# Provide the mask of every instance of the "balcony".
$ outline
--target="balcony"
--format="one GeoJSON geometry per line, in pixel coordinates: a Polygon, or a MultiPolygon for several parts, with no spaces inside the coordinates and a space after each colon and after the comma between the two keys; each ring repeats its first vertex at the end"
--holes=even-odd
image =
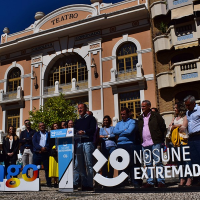
{"type": "Polygon", "coordinates": [[[188,5],[193,4],[193,0],[167,0],[167,9],[170,10],[174,9],[188,5]]]}
{"type": "Polygon", "coordinates": [[[200,64],[199,59],[195,59],[193,60],[185,61],[183,62],[175,63],[171,66],[171,70],[173,70],[169,72],[165,72],[158,74],[157,75],[158,89],[161,89],[169,87],[173,87],[177,85],[190,82],[199,81],[200,73],[200,64]]]}
{"type": "Polygon", "coordinates": [[[0,90],[0,104],[12,102],[19,101],[21,101],[23,97],[22,92],[22,87],[20,86],[18,86],[17,91],[7,92],[5,94],[3,90],[0,90]]]}
{"type": "Polygon", "coordinates": [[[174,68],[174,85],[190,82],[199,81],[200,71],[200,64],[199,59],[195,59],[193,60],[187,61],[179,63],[174,64],[172,67],[173,70],[174,68]]]}
{"type": "Polygon", "coordinates": [[[162,72],[164,73],[160,73],[156,75],[157,79],[158,87],[158,89],[161,89],[170,87],[174,87],[173,74],[172,72],[162,72]]]}
{"type": "Polygon", "coordinates": [[[142,66],[141,64],[137,64],[136,67],[137,68],[131,69],[124,71],[117,72],[117,70],[113,68],[110,70],[111,74],[111,78],[110,83],[111,86],[118,85],[126,83],[136,82],[140,81],[144,81],[145,79],[142,73],[142,66]]]}
{"type": "Polygon", "coordinates": [[[200,34],[200,28],[198,29],[197,28],[195,25],[196,23],[187,24],[183,26],[179,26],[175,28],[173,25],[169,27],[169,28],[166,33],[166,34],[158,36],[157,36],[153,39],[154,43],[155,52],[157,53],[157,52],[165,50],[169,50],[173,47],[176,49],[181,49],[196,46],[198,46],[198,37],[197,30],[198,30],[200,34]]]}
{"type": "Polygon", "coordinates": [[[129,70],[123,71],[118,72],[117,77],[117,81],[126,80],[127,79],[136,78],[137,74],[136,69],[131,70],[133,69],[129,70]]]}
{"type": "Polygon", "coordinates": [[[170,48],[170,43],[169,36],[167,35],[162,35],[158,36],[153,39],[154,43],[155,53],[156,53],[163,50],[169,50],[170,48]]]}
{"type": "Polygon", "coordinates": [[[83,92],[88,91],[88,80],[82,81],[77,82],[75,78],[73,78],[71,83],[64,84],[60,84],[58,83],[60,82],[56,81],[54,86],[50,86],[44,87],[43,97],[44,96],[52,96],[56,95],[55,96],[61,93],[65,94],[77,92],[83,92]]]}
{"type": "Polygon", "coordinates": [[[161,15],[166,15],[167,11],[166,6],[167,6],[165,1],[156,1],[158,2],[153,2],[155,3],[151,4],[150,9],[151,7],[151,12],[152,18],[154,18],[161,15]]]}

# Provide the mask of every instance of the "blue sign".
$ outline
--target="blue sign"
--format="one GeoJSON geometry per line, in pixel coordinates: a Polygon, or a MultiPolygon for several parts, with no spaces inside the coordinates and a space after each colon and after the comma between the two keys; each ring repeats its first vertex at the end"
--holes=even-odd
{"type": "Polygon", "coordinates": [[[189,35],[178,36],[177,39],[179,41],[180,41],[193,38],[193,34],[187,34],[189,35]]]}
{"type": "Polygon", "coordinates": [[[67,129],[63,129],[51,130],[50,133],[50,137],[53,138],[60,138],[69,137],[73,137],[74,135],[74,129],[73,128],[69,128],[67,129]]]}
{"type": "Polygon", "coordinates": [[[173,5],[176,5],[188,2],[188,0],[175,0],[174,2],[173,0],[173,5]]]}
{"type": "Polygon", "coordinates": [[[187,79],[194,78],[198,77],[198,73],[196,72],[192,73],[184,74],[181,75],[183,76],[181,76],[183,80],[187,79]]]}
{"type": "Polygon", "coordinates": [[[61,191],[65,191],[72,192],[73,190],[73,137],[69,137],[67,138],[59,138],[58,141],[58,154],[59,172],[59,190],[61,191]]]}

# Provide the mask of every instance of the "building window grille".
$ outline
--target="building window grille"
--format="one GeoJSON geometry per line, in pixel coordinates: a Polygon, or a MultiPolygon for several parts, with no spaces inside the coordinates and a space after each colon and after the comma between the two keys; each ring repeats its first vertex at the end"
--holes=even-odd
{"type": "Polygon", "coordinates": [[[7,113],[7,128],[10,126],[14,126],[16,129],[20,127],[20,123],[19,125],[20,119],[20,109],[16,109],[12,110],[8,110],[7,113]]]}
{"type": "Polygon", "coordinates": [[[9,73],[8,80],[8,92],[17,91],[17,87],[21,85],[21,72],[19,68],[15,68],[9,73]]]}
{"type": "Polygon", "coordinates": [[[119,98],[120,110],[122,109],[120,108],[126,107],[130,109],[131,114],[134,119],[138,118],[141,113],[141,109],[140,96],[140,91],[133,91],[135,92],[121,93],[119,94],[119,98]]]}
{"type": "Polygon", "coordinates": [[[88,73],[85,61],[79,56],[75,55],[70,55],[58,60],[51,69],[49,75],[49,86],[51,86],[55,85],[56,80],[57,81],[61,84],[64,84],[71,83],[72,79],[72,78],[76,78],[76,80],[77,82],[84,81],[88,80],[88,73]]]}
{"type": "Polygon", "coordinates": [[[136,73],[136,65],[138,62],[137,52],[137,48],[136,45],[130,42],[128,43],[122,44],[120,48],[118,49],[117,54],[117,62],[118,72],[124,72],[135,71],[136,73]]]}

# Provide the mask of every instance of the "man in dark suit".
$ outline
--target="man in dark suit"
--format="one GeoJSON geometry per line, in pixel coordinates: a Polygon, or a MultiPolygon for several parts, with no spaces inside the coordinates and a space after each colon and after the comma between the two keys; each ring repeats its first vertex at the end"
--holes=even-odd
{"type": "MultiPolygon", "coordinates": [[[[26,127],[26,130],[22,131],[20,135],[20,145],[21,143],[20,151],[22,155],[22,159],[23,165],[24,166],[28,164],[32,164],[33,162],[33,147],[32,140],[33,136],[36,131],[32,129],[31,128],[30,120],[25,120],[24,123],[26,127]]],[[[31,172],[31,178],[33,174],[33,173],[32,169],[30,172],[31,172]]]]}
{"type": "MultiPolygon", "coordinates": [[[[74,127],[76,132],[77,137],[78,136],[83,138],[79,139],[78,138],[76,152],[77,155],[76,164],[78,168],[78,171],[81,177],[82,185],[82,190],[86,191],[90,191],[93,190],[93,158],[92,154],[94,150],[94,148],[93,139],[96,128],[96,122],[95,118],[91,115],[86,114],[87,108],[86,104],[80,103],[78,106],[78,110],[80,117],[76,122],[74,127]]],[[[78,183],[77,182],[74,176],[74,188],[76,188],[78,183]]]]}
{"type": "Polygon", "coordinates": [[[42,162],[44,167],[46,180],[47,182],[47,186],[50,187],[51,187],[51,180],[48,175],[49,175],[49,159],[50,141],[50,133],[45,130],[45,124],[42,122],[40,122],[39,125],[39,131],[35,133],[32,140],[33,144],[33,164],[37,165],[41,165],[42,162]]]}

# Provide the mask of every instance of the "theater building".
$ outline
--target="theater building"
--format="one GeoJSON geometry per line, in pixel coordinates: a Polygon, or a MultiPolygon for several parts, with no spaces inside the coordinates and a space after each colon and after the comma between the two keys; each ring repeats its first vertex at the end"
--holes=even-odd
{"type": "Polygon", "coordinates": [[[194,95],[199,102],[200,98],[200,90],[199,86],[200,82],[200,49],[199,45],[200,33],[200,1],[186,0],[168,0],[164,1],[150,0],[150,8],[152,20],[153,41],[155,53],[155,64],[156,78],[158,89],[158,104],[160,111],[168,125],[172,119],[173,115],[173,106],[176,101],[182,101],[188,94],[194,95]]]}
{"type": "Polygon", "coordinates": [[[66,99],[70,99],[75,106],[80,102],[86,103],[97,119],[101,123],[104,115],[110,115],[113,120],[114,126],[120,117],[120,108],[125,106],[130,108],[134,119],[141,113],[141,100],[148,99],[152,102],[152,106],[156,106],[156,94],[153,61],[153,57],[150,26],[149,20],[148,3],[146,0],[127,0],[112,4],[113,3],[106,4],[99,0],[93,0],[90,5],[69,5],[60,8],[46,15],[41,12],[37,12],[35,16],[35,22],[26,29],[16,33],[10,34],[8,28],[3,29],[4,33],[1,35],[0,54],[0,66],[1,70],[0,77],[0,119],[3,121],[0,124],[0,129],[6,133],[7,126],[11,124],[17,128],[22,126],[25,119],[29,118],[29,111],[42,106],[47,98],[57,96],[62,92],[66,99]]]}

